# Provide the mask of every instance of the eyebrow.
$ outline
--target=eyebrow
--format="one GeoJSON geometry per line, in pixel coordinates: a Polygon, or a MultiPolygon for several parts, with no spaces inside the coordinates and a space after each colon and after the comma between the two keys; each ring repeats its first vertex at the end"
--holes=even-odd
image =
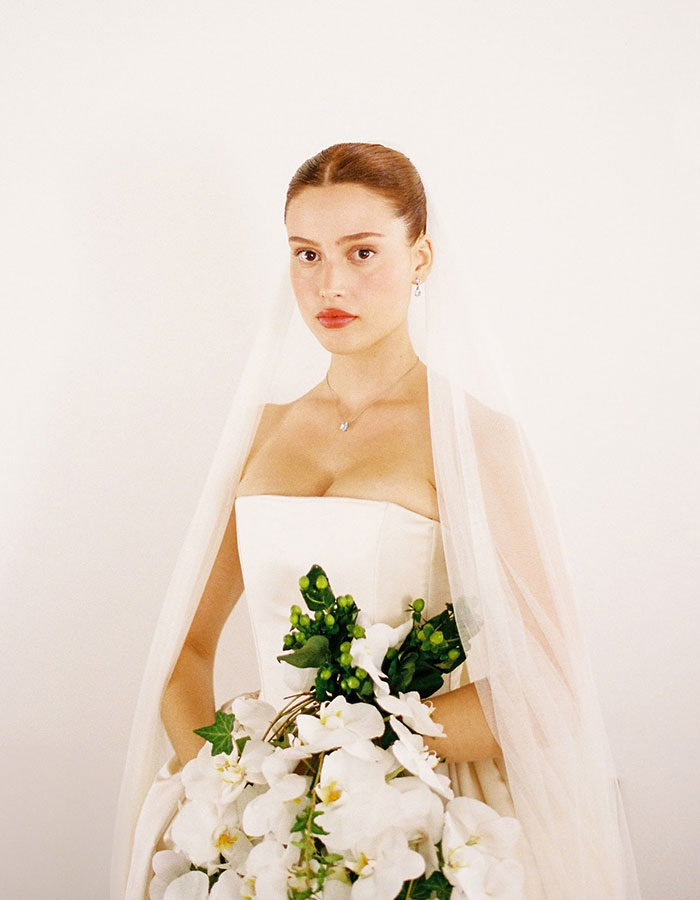
{"type": "MultiPolygon", "coordinates": [[[[336,242],[337,245],[348,242],[353,240],[362,239],[370,237],[384,237],[385,235],[381,233],[371,232],[359,232],[339,238],[336,242]]],[[[288,240],[290,242],[297,242],[319,246],[315,241],[298,236],[290,236],[288,240]]]]}

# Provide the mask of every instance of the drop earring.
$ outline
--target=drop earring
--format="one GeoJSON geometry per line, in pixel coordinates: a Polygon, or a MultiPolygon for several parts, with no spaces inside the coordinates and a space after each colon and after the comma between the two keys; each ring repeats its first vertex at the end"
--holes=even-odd
{"type": "Polygon", "coordinates": [[[422,283],[420,278],[417,278],[415,282],[415,286],[414,297],[418,297],[422,295],[422,283]]]}

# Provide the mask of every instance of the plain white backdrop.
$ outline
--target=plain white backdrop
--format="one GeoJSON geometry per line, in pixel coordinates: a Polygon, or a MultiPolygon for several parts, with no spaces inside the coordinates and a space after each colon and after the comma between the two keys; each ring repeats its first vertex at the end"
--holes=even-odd
{"type": "MultiPolygon", "coordinates": [[[[233,2],[101,2],[5,3],[2,36],[2,267],[0,525],[1,598],[2,896],[16,900],[106,899],[112,825],[132,712],[157,612],[208,468],[232,393],[232,375],[254,324],[256,304],[285,253],[282,213],[286,184],[301,161],[337,140],[369,140],[396,146],[427,171],[492,317],[523,401],[524,425],[539,455],[561,523],[630,823],[645,900],[696,900],[700,873],[698,589],[700,407],[698,261],[700,202],[700,7],[692,0],[477,2],[233,2]],[[271,270],[255,271],[248,255],[268,245],[271,270]]],[[[223,661],[218,680],[227,694],[256,685],[242,607],[228,626],[239,633],[239,659],[223,661]]]]}

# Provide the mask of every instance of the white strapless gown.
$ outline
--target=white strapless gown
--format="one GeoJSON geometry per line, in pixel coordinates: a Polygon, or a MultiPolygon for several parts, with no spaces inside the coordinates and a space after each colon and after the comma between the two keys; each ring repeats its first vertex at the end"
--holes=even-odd
{"type": "MultiPolygon", "coordinates": [[[[407,618],[407,605],[418,596],[426,601],[426,617],[441,611],[450,597],[439,523],[391,502],[339,497],[253,495],[236,498],[238,546],[259,671],[262,698],[278,707],[291,692],[284,680],[286,665],[277,661],[288,626],[290,605],[301,602],[297,581],[314,563],[323,567],[335,592],[351,594],[360,608],[372,618],[395,626],[407,618]]],[[[162,836],[182,794],[178,774],[172,760],[160,771],[143,807],[137,832],[134,865],[142,873],[134,879],[127,900],[143,900],[148,897],[147,861],[161,845],[162,836]]],[[[470,796],[486,802],[503,815],[515,815],[502,758],[448,765],[455,794],[470,796]]],[[[447,690],[470,680],[465,665],[452,674],[447,690]]],[[[522,853],[527,870],[531,868],[522,853]]]]}

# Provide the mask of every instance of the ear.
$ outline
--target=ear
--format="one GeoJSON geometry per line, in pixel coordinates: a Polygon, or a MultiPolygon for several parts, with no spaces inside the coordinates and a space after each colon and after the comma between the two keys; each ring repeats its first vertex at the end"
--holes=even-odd
{"type": "Polygon", "coordinates": [[[419,278],[423,281],[425,281],[432,267],[433,257],[432,241],[425,233],[417,239],[412,248],[412,279],[419,278]]]}

